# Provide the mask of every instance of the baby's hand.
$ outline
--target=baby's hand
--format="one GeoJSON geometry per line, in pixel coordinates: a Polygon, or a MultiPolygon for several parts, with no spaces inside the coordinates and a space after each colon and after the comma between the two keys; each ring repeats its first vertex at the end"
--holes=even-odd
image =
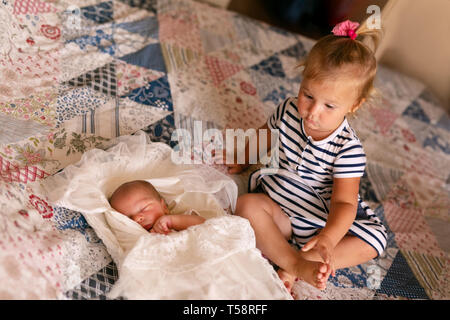
{"type": "Polygon", "coordinates": [[[313,249],[317,251],[323,260],[323,262],[327,264],[328,268],[327,273],[335,276],[334,257],[333,250],[334,252],[334,247],[331,240],[327,235],[318,233],[318,235],[314,237],[303,246],[301,250],[304,251],[308,251],[313,249]]]}
{"type": "Polygon", "coordinates": [[[167,234],[171,232],[172,226],[172,221],[171,216],[167,215],[163,215],[155,222],[150,232],[154,233],[167,234]]]}

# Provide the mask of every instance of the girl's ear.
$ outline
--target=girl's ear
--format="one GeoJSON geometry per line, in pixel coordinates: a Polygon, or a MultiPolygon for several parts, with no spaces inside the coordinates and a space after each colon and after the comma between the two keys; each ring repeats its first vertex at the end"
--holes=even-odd
{"type": "Polygon", "coordinates": [[[362,98],[358,103],[351,108],[350,112],[353,113],[357,111],[366,100],[365,98],[362,98]]]}

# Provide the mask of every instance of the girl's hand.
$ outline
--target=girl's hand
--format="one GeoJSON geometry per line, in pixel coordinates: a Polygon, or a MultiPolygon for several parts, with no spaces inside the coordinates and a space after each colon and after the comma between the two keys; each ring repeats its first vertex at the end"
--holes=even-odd
{"type": "Polygon", "coordinates": [[[150,232],[153,233],[158,233],[167,235],[167,234],[171,232],[172,226],[172,221],[171,216],[167,215],[162,215],[164,216],[159,217],[157,221],[154,224],[150,232]]]}
{"type": "MultiPolygon", "coordinates": [[[[249,165],[247,164],[237,164],[234,158],[233,161],[227,161],[227,154],[225,149],[223,149],[221,158],[219,155],[215,159],[215,163],[219,162],[224,165],[228,168],[228,173],[231,174],[238,174],[240,173],[249,167],[249,165]],[[233,163],[228,163],[231,162],[233,163]]],[[[212,155],[215,156],[215,154],[212,155]]],[[[236,150],[235,153],[236,155],[236,150]]]]}
{"type": "Polygon", "coordinates": [[[319,233],[317,236],[315,236],[303,246],[301,250],[305,252],[313,249],[316,250],[323,260],[329,267],[328,274],[332,273],[332,276],[335,276],[334,257],[333,253],[334,249],[333,243],[327,235],[319,233]]]}
{"type": "Polygon", "coordinates": [[[248,166],[249,165],[237,164],[226,164],[225,162],[225,166],[229,167],[228,168],[228,173],[231,174],[238,174],[245,170],[248,166]]]}

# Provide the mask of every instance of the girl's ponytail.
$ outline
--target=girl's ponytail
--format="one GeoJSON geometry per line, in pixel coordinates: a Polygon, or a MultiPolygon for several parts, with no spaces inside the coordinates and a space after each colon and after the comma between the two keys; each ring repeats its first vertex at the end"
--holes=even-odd
{"type": "Polygon", "coordinates": [[[332,30],[332,34],[325,36],[317,41],[310,51],[305,60],[300,63],[297,67],[303,67],[302,78],[319,80],[328,79],[345,76],[355,82],[359,93],[358,101],[370,99],[376,91],[373,85],[377,69],[377,65],[375,53],[380,43],[382,32],[378,29],[369,29],[365,23],[360,27],[358,23],[347,20],[336,25],[332,30]],[[372,44],[367,44],[368,40],[371,40],[372,44]]]}
{"type": "Polygon", "coordinates": [[[382,37],[383,33],[381,29],[370,29],[367,27],[367,23],[363,23],[356,31],[357,39],[363,43],[371,49],[374,54],[375,54],[380,44],[382,37]],[[371,44],[368,43],[367,39],[371,40],[371,44]]]}

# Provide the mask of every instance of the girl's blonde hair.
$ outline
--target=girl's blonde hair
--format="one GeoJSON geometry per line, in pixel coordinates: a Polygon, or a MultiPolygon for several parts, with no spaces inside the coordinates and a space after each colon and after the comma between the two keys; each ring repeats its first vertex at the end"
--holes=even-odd
{"type": "Polygon", "coordinates": [[[377,69],[377,65],[375,53],[381,39],[381,30],[375,29],[368,29],[365,24],[356,31],[357,37],[354,41],[350,37],[330,35],[325,36],[318,41],[312,48],[305,60],[300,63],[298,67],[304,67],[302,74],[305,79],[323,80],[328,79],[335,79],[341,76],[345,76],[355,82],[359,90],[357,102],[359,102],[363,99],[367,100],[372,98],[376,95],[376,91],[373,85],[377,69]],[[372,39],[373,49],[364,43],[367,39],[372,39]]]}

